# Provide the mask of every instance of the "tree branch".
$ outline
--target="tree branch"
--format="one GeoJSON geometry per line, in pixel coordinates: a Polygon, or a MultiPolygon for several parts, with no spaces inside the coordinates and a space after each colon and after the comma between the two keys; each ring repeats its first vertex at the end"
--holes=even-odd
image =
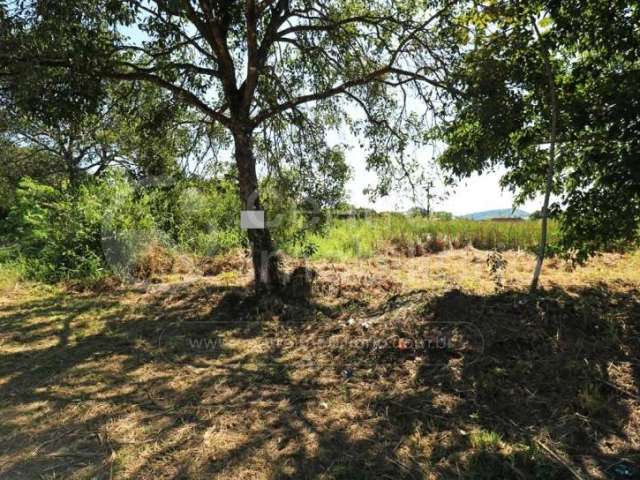
{"type": "Polygon", "coordinates": [[[162,78],[144,71],[135,70],[130,72],[122,72],[112,71],[103,73],[106,77],[117,80],[134,81],[147,81],[155,84],[171,92],[183,101],[196,108],[210,117],[228,127],[232,126],[232,120],[228,117],[222,114],[222,111],[214,110],[202,101],[193,93],[162,78]]]}

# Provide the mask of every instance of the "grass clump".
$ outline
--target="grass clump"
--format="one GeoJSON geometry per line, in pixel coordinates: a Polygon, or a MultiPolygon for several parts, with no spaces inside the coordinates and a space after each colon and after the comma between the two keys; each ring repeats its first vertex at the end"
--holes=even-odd
{"type": "Polygon", "coordinates": [[[7,263],[0,263],[0,295],[16,288],[19,283],[25,278],[25,271],[24,264],[19,261],[15,262],[7,263]]]}
{"type": "Polygon", "coordinates": [[[502,441],[500,434],[492,431],[481,430],[470,433],[469,437],[469,441],[472,448],[482,450],[492,450],[499,449],[502,441]]]}
{"type": "Polygon", "coordinates": [[[577,396],[577,404],[581,410],[589,415],[595,415],[604,410],[606,406],[606,397],[602,392],[599,385],[595,383],[587,383],[579,389],[577,396]]]}

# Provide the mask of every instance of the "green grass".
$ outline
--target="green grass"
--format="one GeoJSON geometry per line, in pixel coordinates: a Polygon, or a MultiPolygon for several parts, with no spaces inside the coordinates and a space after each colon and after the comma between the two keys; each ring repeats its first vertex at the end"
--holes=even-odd
{"type": "Polygon", "coordinates": [[[0,294],[1,294],[14,289],[18,283],[24,279],[26,275],[26,266],[24,260],[18,254],[15,248],[11,246],[4,246],[0,244],[0,294]]]}
{"type": "Polygon", "coordinates": [[[20,263],[17,262],[13,263],[0,263],[0,294],[14,289],[19,282],[24,279],[24,266],[20,263]]]}
{"type": "Polygon", "coordinates": [[[497,433],[492,431],[482,430],[470,433],[469,440],[470,444],[472,448],[481,450],[494,449],[498,449],[502,440],[501,436],[497,433]]]}
{"type": "MultiPolygon", "coordinates": [[[[397,215],[387,215],[362,219],[335,220],[325,234],[312,236],[310,240],[318,247],[315,257],[337,260],[344,260],[352,258],[366,258],[391,248],[402,249],[413,248],[417,245],[428,247],[432,244],[434,249],[451,248],[461,248],[470,244],[476,248],[486,250],[533,249],[539,241],[540,229],[540,221],[503,222],[477,221],[458,219],[446,221],[429,219],[421,217],[408,217],[397,215]]],[[[557,238],[558,226],[556,222],[550,221],[550,244],[557,238]]]]}

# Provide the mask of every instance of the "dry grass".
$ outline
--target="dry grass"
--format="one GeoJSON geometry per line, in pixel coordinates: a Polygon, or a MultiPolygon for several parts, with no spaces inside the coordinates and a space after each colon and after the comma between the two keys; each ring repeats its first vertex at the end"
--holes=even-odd
{"type": "Polygon", "coordinates": [[[18,286],[0,300],[0,478],[139,479],[269,479],[292,478],[345,479],[371,478],[568,479],[576,472],[584,478],[615,478],[616,468],[640,461],[640,255],[605,255],[571,272],[561,261],[548,262],[543,274],[544,293],[533,298],[525,294],[534,258],[523,253],[506,252],[505,289],[497,289],[486,268],[486,253],[469,249],[412,258],[381,257],[345,263],[313,262],[319,274],[311,303],[252,297],[246,290],[250,269],[207,277],[183,275],[167,277],[162,284],[113,285],[98,292],[75,293],[52,287],[18,286]],[[447,349],[418,348],[415,339],[445,336],[449,342],[447,349]]]}

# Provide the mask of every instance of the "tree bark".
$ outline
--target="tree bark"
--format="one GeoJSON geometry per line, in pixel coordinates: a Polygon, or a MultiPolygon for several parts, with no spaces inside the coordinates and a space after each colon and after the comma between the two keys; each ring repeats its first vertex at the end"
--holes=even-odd
{"type": "MultiPolygon", "coordinates": [[[[280,288],[282,282],[279,265],[279,259],[269,231],[266,224],[264,229],[248,229],[247,233],[251,246],[252,260],[254,271],[255,287],[258,292],[270,292],[280,288]]],[[[252,137],[252,132],[238,128],[233,131],[236,164],[238,177],[242,210],[261,210],[257,179],[255,158],[253,154],[252,137]]]]}
{"type": "MultiPolygon", "coordinates": [[[[558,108],[557,94],[555,84],[554,74],[548,52],[545,47],[542,47],[542,55],[548,83],[548,93],[551,112],[551,126],[550,135],[549,158],[546,175],[545,190],[543,205],[541,213],[541,235],[538,254],[532,280],[530,287],[530,293],[534,293],[538,290],[539,279],[543,263],[546,253],[548,230],[548,215],[550,196],[553,183],[553,177],[555,169],[555,153],[557,136],[558,108]]],[[[535,19],[532,19],[534,29],[540,42],[541,38],[535,19]]]]}

